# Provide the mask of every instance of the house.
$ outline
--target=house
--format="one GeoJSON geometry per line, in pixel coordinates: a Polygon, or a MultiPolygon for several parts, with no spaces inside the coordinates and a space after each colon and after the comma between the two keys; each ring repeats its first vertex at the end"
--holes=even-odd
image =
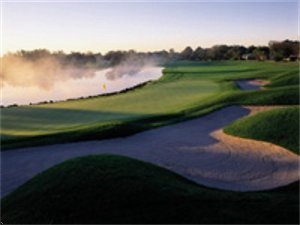
{"type": "Polygon", "coordinates": [[[288,59],[290,59],[287,61],[295,61],[300,58],[296,55],[290,55],[288,59]]]}
{"type": "Polygon", "coordinates": [[[250,53],[246,54],[243,54],[241,58],[244,60],[255,60],[256,58],[254,54],[250,53]]]}

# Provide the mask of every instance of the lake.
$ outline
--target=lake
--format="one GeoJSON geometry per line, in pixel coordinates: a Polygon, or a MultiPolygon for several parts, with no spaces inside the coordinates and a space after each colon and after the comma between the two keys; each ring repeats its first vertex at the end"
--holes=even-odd
{"type": "Polygon", "coordinates": [[[0,104],[5,106],[13,104],[23,105],[27,105],[31,103],[36,103],[44,101],[56,101],[65,100],[71,98],[75,98],[84,97],[108,93],[117,92],[137,85],[147,81],[159,79],[162,75],[162,67],[146,67],[134,73],[125,73],[120,76],[114,77],[112,78],[107,75],[112,72],[112,68],[102,70],[95,72],[93,76],[90,76],[79,78],[70,77],[69,79],[54,81],[52,86],[49,88],[44,88],[37,85],[26,86],[20,85],[12,85],[2,81],[1,94],[1,100],[0,104]]]}

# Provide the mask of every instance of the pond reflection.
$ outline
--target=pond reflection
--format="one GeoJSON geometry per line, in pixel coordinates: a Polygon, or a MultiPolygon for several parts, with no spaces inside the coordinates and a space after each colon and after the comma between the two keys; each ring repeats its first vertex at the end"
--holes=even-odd
{"type": "Polygon", "coordinates": [[[112,79],[106,75],[112,73],[112,68],[102,70],[95,72],[94,76],[85,76],[79,79],[72,78],[65,80],[59,80],[55,81],[51,88],[42,88],[36,85],[32,86],[20,85],[14,86],[5,82],[1,86],[1,105],[7,106],[12,104],[25,105],[32,103],[36,103],[44,101],[54,101],[65,100],[71,98],[76,98],[102,94],[116,92],[132,87],[147,81],[159,79],[162,75],[162,67],[146,67],[134,73],[130,73],[126,74],[126,72],[121,76],[116,79],[112,79]]]}

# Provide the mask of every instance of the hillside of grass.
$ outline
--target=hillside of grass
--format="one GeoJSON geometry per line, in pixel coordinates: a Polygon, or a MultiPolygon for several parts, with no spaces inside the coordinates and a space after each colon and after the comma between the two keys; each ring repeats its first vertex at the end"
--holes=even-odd
{"type": "Polygon", "coordinates": [[[230,62],[178,62],[167,65],[161,79],[151,82],[140,88],[116,95],[91,98],[40,105],[15,107],[1,109],[1,138],[2,150],[20,147],[87,140],[109,138],[129,135],[144,130],[163,125],[169,124],[199,116],[228,105],[239,104],[263,104],[268,105],[277,104],[286,105],[299,103],[299,85],[276,87],[261,91],[242,91],[238,89],[232,80],[243,78],[262,78],[269,79],[285,75],[287,71],[294,72],[298,69],[298,63],[250,62],[243,62],[234,61],[230,62]]]}
{"type": "Polygon", "coordinates": [[[280,108],[264,112],[259,113],[253,116],[247,117],[237,120],[231,124],[224,128],[225,133],[241,137],[259,140],[270,142],[281,146],[291,150],[298,155],[299,153],[299,106],[294,107],[280,108]]]}
{"type": "Polygon", "coordinates": [[[267,87],[278,87],[294,85],[299,85],[299,71],[291,71],[284,74],[279,75],[274,77],[270,80],[272,82],[269,84],[265,86],[267,87]]]}
{"type": "Polygon", "coordinates": [[[66,224],[70,223],[83,224],[91,223],[95,224],[104,223],[195,223],[237,223],[241,224],[248,223],[299,223],[299,202],[298,183],[270,191],[245,193],[216,190],[197,185],[172,172],[154,165],[122,156],[106,155],[95,155],[69,160],[51,168],[35,177],[6,197],[1,200],[1,221],[5,224],[9,223],[22,224],[26,223],[45,224],[53,223],[66,224]]]}

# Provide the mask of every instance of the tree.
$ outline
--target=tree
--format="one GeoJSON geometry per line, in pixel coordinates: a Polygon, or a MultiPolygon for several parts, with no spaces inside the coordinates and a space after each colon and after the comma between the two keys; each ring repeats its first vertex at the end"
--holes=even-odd
{"type": "Polygon", "coordinates": [[[173,48],[171,48],[168,53],[170,61],[171,60],[177,60],[179,58],[179,54],[176,52],[175,51],[173,48]]]}
{"type": "Polygon", "coordinates": [[[194,55],[193,49],[189,46],[185,48],[180,54],[180,58],[186,60],[192,60],[193,58],[193,53],[194,55]]]}
{"type": "Polygon", "coordinates": [[[269,59],[270,51],[270,49],[269,48],[265,46],[260,46],[262,47],[257,47],[253,52],[254,55],[257,60],[262,61],[269,59]]]}
{"type": "Polygon", "coordinates": [[[228,56],[227,51],[228,53],[229,47],[226,45],[216,45],[214,46],[208,50],[208,58],[212,60],[220,60],[229,59],[228,56]]]}
{"type": "Polygon", "coordinates": [[[104,59],[110,61],[110,64],[113,66],[118,64],[122,62],[126,57],[126,52],[122,51],[109,51],[108,53],[104,55],[104,59]]]}
{"type": "Polygon", "coordinates": [[[240,46],[236,45],[234,46],[230,46],[227,52],[227,54],[226,58],[230,59],[237,60],[241,59],[243,54],[245,54],[247,50],[244,46],[240,46]]]}
{"type": "Polygon", "coordinates": [[[193,57],[192,58],[196,60],[205,60],[206,58],[206,50],[200,47],[197,47],[193,54],[193,57]]]}
{"type": "Polygon", "coordinates": [[[270,41],[269,44],[270,49],[272,57],[275,61],[279,61],[290,57],[290,56],[294,56],[298,57],[299,55],[299,41],[294,41],[286,40],[281,42],[275,41],[270,41]]]}
{"type": "Polygon", "coordinates": [[[249,46],[246,53],[249,54],[253,53],[254,51],[257,47],[252,45],[250,46],[249,46]]]}

